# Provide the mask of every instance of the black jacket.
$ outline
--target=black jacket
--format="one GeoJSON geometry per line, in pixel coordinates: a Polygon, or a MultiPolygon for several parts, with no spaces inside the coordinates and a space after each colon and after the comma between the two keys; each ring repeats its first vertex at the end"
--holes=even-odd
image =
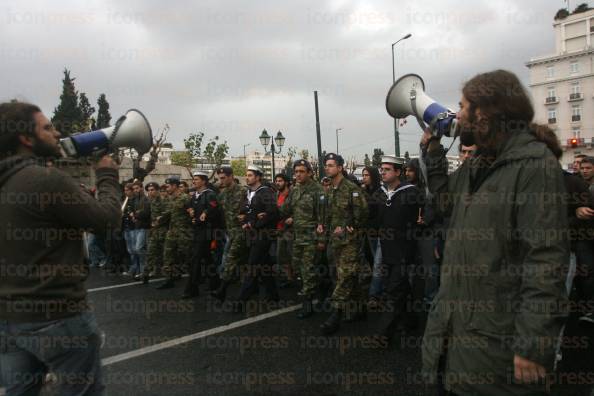
{"type": "Polygon", "coordinates": [[[249,224],[252,229],[261,230],[275,230],[279,217],[275,194],[273,190],[266,186],[263,185],[254,191],[248,190],[239,213],[247,215],[244,224],[249,224]],[[264,213],[266,214],[263,218],[258,219],[258,213],[264,213]]]}

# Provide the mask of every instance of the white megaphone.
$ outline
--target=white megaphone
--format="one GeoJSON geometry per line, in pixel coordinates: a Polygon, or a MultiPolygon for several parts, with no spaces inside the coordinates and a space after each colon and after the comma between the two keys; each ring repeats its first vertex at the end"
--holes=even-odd
{"type": "Polygon", "coordinates": [[[410,115],[415,116],[423,129],[426,129],[425,122],[437,137],[446,136],[452,137],[456,136],[457,128],[457,123],[456,114],[447,108],[439,104],[425,93],[425,87],[423,79],[419,76],[415,74],[407,74],[398,79],[389,90],[386,100],[386,108],[389,114],[396,119],[405,118],[410,115]]]}
{"type": "Polygon", "coordinates": [[[153,144],[152,130],[149,123],[144,115],[139,110],[131,109],[118,119],[114,126],[107,128],[89,132],[78,133],[66,138],[61,139],[60,143],[66,155],[70,157],[81,157],[112,152],[119,148],[131,148],[136,150],[140,156],[149,151],[153,144]]]}

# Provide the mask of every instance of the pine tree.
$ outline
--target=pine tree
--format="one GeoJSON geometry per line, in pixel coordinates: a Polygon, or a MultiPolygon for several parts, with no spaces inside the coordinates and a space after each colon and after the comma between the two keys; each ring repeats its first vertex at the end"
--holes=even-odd
{"type": "Polygon", "coordinates": [[[60,97],[60,104],[55,108],[52,122],[64,137],[80,131],[83,118],[81,110],[78,103],[78,93],[75,88],[74,84],[75,78],[71,78],[69,70],[65,69],[64,72],[63,86],[62,93],[60,97]]]}
{"type": "Polygon", "coordinates": [[[379,148],[374,148],[374,150],[372,158],[372,165],[375,167],[379,167],[381,164],[382,157],[384,154],[383,150],[379,148]]]}
{"type": "Polygon", "coordinates": [[[81,111],[82,117],[82,123],[81,121],[82,130],[87,131],[91,130],[92,126],[95,123],[92,117],[95,112],[95,108],[91,106],[87,97],[85,93],[80,93],[79,98],[79,107],[81,111]]]}
{"type": "Polygon", "coordinates": [[[371,166],[371,161],[368,154],[365,154],[364,163],[365,166],[368,167],[366,166],[371,166]]]}
{"type": "Polygon", "coordinates": [[[98,99],[97,104],[98,104],[98,108],[96,124],[96,128],[99,129],[105,128],[110,126],[111,116],[109,112],[109,103],[107,102],[105,94],[101,94],[98,99]]]}

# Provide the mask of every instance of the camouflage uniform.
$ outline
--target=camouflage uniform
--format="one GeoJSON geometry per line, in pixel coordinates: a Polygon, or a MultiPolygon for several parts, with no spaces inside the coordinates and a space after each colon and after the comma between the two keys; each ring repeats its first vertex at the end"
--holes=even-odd
{"type": "Polygon", "coordinates": [[[164,216],[167,209],[168,200],[159,196],[150,200],[151,214],[151,228],[149,232],[148,253],[147,266],[145,267],[144,274],[147,275],[156,271],[160,271],[163,258],[163,251],[165,239],[168,229],[168,224],[164,216]]]}
{"type": "Polygon", "coordinates": [[[224,212],[224,216],[227,239],[225,257],[223,264],[224,268],[220,278],[225,281],[229,281],[235,278],[238,266],[241,259],[245,257],[247,250],[245,236],[240,223],[237,217],[239,215],[242,202],[246,194],[245,189],[237,184],[233,185],[223,190],[219,195],[218,200],[224,212]]]}
{"type": "Polygon", "coordinates": [[[281,216],[285,218],[291,217],[293,220],[293,228],[294,236],[292,258],[292,264],[300,273],[302,281],[302,295],[311,298],[318,286],[318,277],[316,271],[316,261],[317,243],[323,241],[323,236],[318,235],[316,231],[318,224],[322,224],[322,207],[324,203],[324,191],[320,185],[311,180],[302,185],[298,184],[291,190],[287,199],[280,209],[281,216]]]}
{"type": "Polygon", "coordinates": [[[190,202],[191,198],[186,194],[181,192],[176,196],[171,196],[168,201],[167,211],[165,213],[165,220],[169,222],[169,228],[166,235],[164,245],[163,272],[168,278],[174,278],[180,274],[180,266],[187,266],[190,258],[191,246],[193,238],[192,222],[187,210],[190,206],[190,202]]]}
{"type": "Polygon", "coordinates": [[[360,188],[344,177],[337,187],[331,187],[328,193],[328,207],[325,222],[325,230],[329,240],[329,244],[337,274],[336,286],[332,295],[332,308],[344,310],[347,303],[353,302],[361,304],[365,303],[367,291],[360,277],[368,280],[369,270],[368,266],[363,265],[360,255],[360,231],[365,225],[368,214],[368,208],[367,203],[360,188]],[[342,235],[334,235],[333,233],[336,227],[342,227],[344,231],[342,235]],[[353,233],[346,232],[346,226],[355,228],[353,233]]]}

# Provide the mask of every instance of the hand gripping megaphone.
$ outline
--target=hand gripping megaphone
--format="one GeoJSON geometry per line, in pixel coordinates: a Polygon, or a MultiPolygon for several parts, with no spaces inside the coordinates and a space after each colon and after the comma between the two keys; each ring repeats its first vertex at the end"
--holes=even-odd
{"type": "Polygon", "coordinates": [[[389,90],[386,100],[386,108],[388,113],[396,119],[405,118],[410,115],[416,116],[421,128],[426,129],[425,122],[437,137],[446,136],[452,137],[456,136],[457,128],[457,121],[455,113],[438,103],[425,93],[425,85],[423,79],[419,76],[415,74],[407,74],[398,79],[389,90]]]}
{"type": "Polygon", "coordinates": [[[119,148],[131,148],[136,150],[140,156],[149,151],[153,144],[152,130],[145,116],[139,110],[131,109],[118,119],[114,126],[107,128],[89,132],[78,133],[66,138],[61,139],[60,143],[66,155],[70,157],[81,157],[106,153],[113,152],[119,148]]]}

